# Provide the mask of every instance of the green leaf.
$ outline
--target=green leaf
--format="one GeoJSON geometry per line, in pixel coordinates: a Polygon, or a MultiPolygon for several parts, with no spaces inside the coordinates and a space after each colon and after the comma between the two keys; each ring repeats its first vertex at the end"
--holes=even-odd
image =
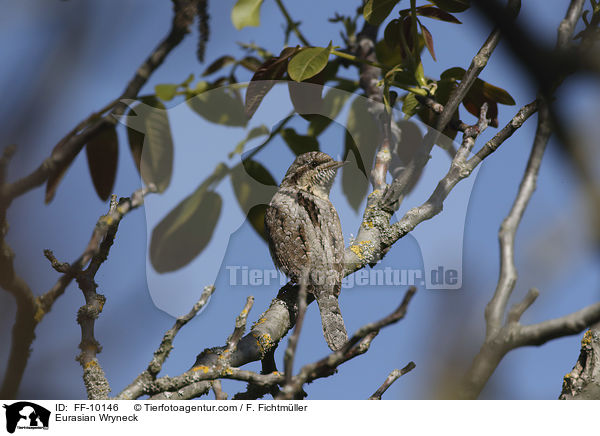
{"type": "Polygon", "coordinates": [[[403,58],[402,53],[400,49],[395,49],[390,47],[384,39],[378,41],[375,47],[375,51],[377,60],[384,65],[393,66],[401,64],[403,62],[403,58]]]}
{"type": "MultiPolygon", "coordinates": [[[[385,28],[384,33],[384,40],[387,46],[392,49],[395,49],[402,46],[401,40],[402,36],[402,25],[400,19],[394,19],[389,22],[385,28]]],[[[400,57],[400,62],[403,56],[403,52],[401,52],[400,57]]],[[[395,65],[396,63],[392,64],[395,65]]]]}
{"type": "Polygon", "coordinates": [[[220,70],[226,66],[235,63],[235,58],[229,55],[225,55],[218,58],[209,65],[202,74],[203,77],[210,75],[220,70]]]}
{"type": "Polygon", "coordinates": [[[159,84],[155,86],[155,93],[157,97],[161,100],[165,101],[169,101],[173,99],[177,92],[178,85],[174,84],[159,84]]]}
{"type": "Polygon", "coordinates": [[[264,226],[264,214],[266,207],[276,190],[277,185],[274,179],[268,170],[260,163],[251,159],[247,159],[232,169],[231,174],[231,183],[239,205],[245,215],[247,214],[248,219],[255,230],[262,238],[266,240],[266,236],[264,226]]]}
{"type": "Polygon", "coordinates": [[[164,217],[152,231],[150,246],[150,260],[157,273],[164,273],[176,270],[186,265],[201,253],[210,241],[219,218],[222,206],[222,200],[219,194],[207,189],[209,183],[204,182],[196,191],[187,197],[164,217]]]}
{"type": "Polygon", "coordinates": [[[278,57],[274,57],[264,62],[257,70],[253,76],[248,86],[246,93],[244,110],[248,119],[251,118],[268,92],[274,85],[274,81],[282,78],[287,68],[289,58],[296,53],[299,49],[298,47],[287,47],[283,49],[278,57]]]}
{"type": "Polygon", "coordinates": [[[187,104],[198,114],[208,121],[214,123],[230,126],[245,127],[248,121],[244,110],[244,105],[240,95],[231,87],[219,87],[202,92],[187,100],[187,104]]]}
{"type": "Polygon", "coordinates": [[[512,96],[505,90],[501,88],[497,87],[486,82],[482,81],[482,90],[484,97],[492,101],[505,105],[515,105],[516,103],[512,96]]]}
{"type": "Polygon", "coordinates": [[[260,8],[264,0],[238,0],[233,7],[231,14],[231,19],[234,26],[238,31],[245,27],[252,26],[256,27],[260,25],[260,8]]]}
{"type": "Polygon", "coordinates": [[[194,74],[190,74],[186,79],[184,82],[182,82],[180,86],[184,88],[187,88],[191,83],[194,79],[194,74]]]}
{"type": "Polygon", "coordinates": [[[405,114],[410,117],[417,113],[420,107],[420,104],[416,98],[415,94],[411,92],[407,94],[404,98],[403,102],[402,111],[405,114]]]}
{"type": "Polygon", "coordinates": [[[260,126],[252,128],[245,138],[237,144],[234,150],[227,155],[231,159],[234,155],[242,153],[247,142],[255,138],[260,136],[267,135],[270,133],[269,129],[264,125],[260,125],[260,126]]]}
{"type": "Polygon", "coordinates": [[[368,0],[363,10],[363,14],[365,19],[372,25],[380,25],[387,17],[395,6],[401,0],[368,0]]]}
{"type": "Polygon", "coordinates": [[[131,152],[137,168],[141,175],[142,179],[147,185],[154,184],[159,192],[163,192],[170,184],[173,166],[173,141],[167,112],[163,104],[154,97],[144,99],[129,110],[126,119],[128,139],[131,152]]]}
{"type": "Polygon", "coordinates": [[[462,12],[470,7],[470,0],[428,0],[432,3],[444,10],[448,12],[462,12]]]}
{"type": "Polygon", "coordinates": [[[112,193],[115,180],[118,161],[118,139],[115,125],[111,125],[104,128],[90,139],[86,146],[86,152],[88,165],[91,177],[97,194],[102,201],[107,201],[112,193]]]}
{"type": "Polygon", "coordinates": [[[314,151],[319,151],[319,145],[318,141],[315,137],[311,136],[301,135],[296,132],[293,128],[285,128],[280,133],[282,137],[288,146],[295,155],[299,155],[307,152],[314,151]]]}
{"type": "Polygon", "coordinates": [[[458,24],[462,24],[460,20],[455,17],[447,12],[434,6],[430,5],[426,5],[416,8],[417,15],[418,15],[442,21],[454,23],[458,24]]]}
{"type": "Polygon", "coordinates": [[[288,65],[288,73],[292,79],[298,82],[311,78],[323,70],[327,65],[332,46],[331,41],[328,47],[323,48],[321,47],[313,47],[303,49],[292,57],[288,65]]]}

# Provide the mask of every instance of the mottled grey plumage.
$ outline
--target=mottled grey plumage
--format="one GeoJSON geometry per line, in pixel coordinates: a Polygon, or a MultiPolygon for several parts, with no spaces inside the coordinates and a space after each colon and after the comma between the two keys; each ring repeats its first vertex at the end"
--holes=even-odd
{"type": "Polygon", "coordinates": [[[324,335],[327,343],[332,350],[338,350],[348,338],[338,302],[343,274],[344,242],[339,217],[329,198],[329,193],[338,168],[344,163],[333,160],[328,154],[320,152],[310,152],[298,156],[288,170],[278,190],[273,197],[266,211],[265,223],[271,255],[276,266],[282,271],[295,283],[300,283],[304,271],[309,271],[309,280],[307,290],[315,295],[320,311],[324,335]]]}

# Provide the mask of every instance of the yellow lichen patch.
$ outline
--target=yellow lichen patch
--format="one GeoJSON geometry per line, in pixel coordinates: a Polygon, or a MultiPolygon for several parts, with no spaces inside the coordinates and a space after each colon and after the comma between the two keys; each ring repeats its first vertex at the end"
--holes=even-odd
{"type": "Polygon", "coordinates": [[[372,221],[368,220],[362,223],[363,227],[369,229],[374,227],[374,225],[372,221]]]}
{"type": "Polygon", "coordinates": [[[273,342],[271,337],[269,333],[265,333],[259,336],[255,336],[257,340],[257,344],[260,350],[261,355],[262,354],[272,346],[273,342]]]}
{"type": "Polygon", "coordinates": [[[582,339],[581,344],[582,347],[590,345],[592,341],[592,332],[591,330],[587,330],[584,335],[582,339]]]}
{"type": "Polygon", "coordinates": [[[201,371],[206,374],[207,373],[210,371],[210,368],[206,366],[198,366],[193,368],[192,367],[192,371],[196,372],[197,371],[201,371]]]}
{"type": "Polygon", "coordinates": [[[360,241],[350,246],[351,251],[357,255],[361,260],[364,260],[366,256],[372,249],[370,240],[366,240],[364,241],[360,241]]]}
{"type": "Polygon", "coordinates": [[[84,364],[84,370],[88,370],[92,368],[93,367],[97,367],[98,365],[96,360],[92,360],[84,364]]]}
{"type": "Polygon", "coordinates": [[[266,318],[265,317],[261,317],[261,318],[257,320],[254,324],[254,326],[259,325],[265,322],[266,322],[266,318]]]}
{"type": "Polygon", "coordinates": [[[34,316],[34,321],[37,323],[41,322],[41,321],[45,315],[46,312],[42,309],[40,305],[38,305],[37,308],[36,312],[34,316]]]}
{"type": "Polygon", "coordinates": [[[230,368],[225,368],[223,371],[223,375],[233,375],[233,370],[230,368]]]}

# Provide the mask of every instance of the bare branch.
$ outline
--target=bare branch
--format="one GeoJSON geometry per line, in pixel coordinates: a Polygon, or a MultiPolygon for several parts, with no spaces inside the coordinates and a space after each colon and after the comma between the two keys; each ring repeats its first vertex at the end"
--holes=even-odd
{"type": "Polygon", "coordinates": [[[526,310],[533,304],[539,295],[539,290],[532,288],[528,292],[522,301],[512,306],[508,313],[507,318],[507,323],[515,323],[519,322],[521,317],[526,310]]]}
{"type": "Polygon", "coordinates": [[[127,106],[120,100],[131,100],[136,98],[140,90],[146,83],[154,71],[161,65],[168,55],[183,39],[188,32],[194,18],[196,11],[194,0],[173,0],[174,8],[174,14],[170,31],[139,67],[121,95],[100,111],[89,116],[59,141],[60,147],[56,147],[50,156],[44,160],[40,166],[28,175],[10,184],[2,186],[0,192],[0,205],[6,207],[17,197],[47,181],[49,177],[67,165],[81,150],[88,141],[105,127],[117,122],[115,117],[123,114],[127,106]],[[97,120],[98,115],[110,110],[110,112],[103,117],[97,120]]]}
{"type": "Polygon", "coordinates": [[[382,396],[393,383],[400,377],[414,369],[416,366],[412,361],[403,368],[401,370],[395,369],[390,373],[384,382],[376,391],[376,392],[369,397],[369,400],[381,400],[382,396]]]}
{"type": "MultiPolygon", "coordinates": [[[[450,121],[454,113],[467,94],[473,84],[481,72],[485,67],[499,41],[501,33],[500,28],[494,28],[478,52],[473,59],[468,69],[464,75],[459,85],[451,94],[444,108],[444,110],[436,122],[435,130],[442,133],[450,121]]],[[[506,10],[508,15],[513,19],[516,18],[520,8],[520,0],[509,0],[506,10]]]]}
{"type": "Polygon", "coordinates": [[[173,348],[173,342],[177,334],[189,321],[195,317],[198,313],[208,302],[215,289],[213,285],[205,287],[199,299],[194,305],[188,314],[177,318],[173,326],[165,333],[157,350],[155,351],[152,359],[145,370],[115,398],[120,399],[135,399],[144,394],[144,385],[149,382],[155,380],[158,373],[162,370],[162,366],[168,357],[170,352],[173,348]]]}
{"type": "Polygon", "coordinates": [[[538,126],[531,154],[517,196],[509,214],[502,223],[499,234],[501,257],[499,281],[493,297],[488,304],[485,311],[486,319],[486,339],[494,337],[502,325],[508,300],[514,288],[517,278],[517,273],[514,261],[514,245],[516,232],[521,221],[522,217],[532,195],[536,188],[537,177],[545,149],[551,133],[549,110],[545,102],[540,102],[538,126]]]}
{"type": "Polygon", "coordinates": [[[557,44],[557,49],[564,49],[568,48],[570,42],[574,32],[575,27],[581,16],[585,0],[572,0],[565,17],[561,22],[558,29],[557,44]]]}
{"type": "Polygon", "coordinates": [[[320,378],[327,377],[333,374],[338,366],[347,361],[367,351],[371,342],[378,333],[381,328],[400,321],[405,315],[409,304],[417,289],[413,286],[408,289],[400,306],[392,313],[379,321],[363,326],[338,350],[329,354],[328,356],[314,363],[308,364],[303,367],[297,375],[292,378],[292,381],[284,386],[278,399],[291,399],[296,398],[301,391],[304,384],[320,378]]]}
{"type": "Polygon", "coordinates": [[[371,342],[381,328],[397,322],[405,316],[410,301],[416,292],[416,288],[411,287],[407,291],[401,304],[393,313],[378,321],[364,326],[358,330],[352,338],[339,350],[322,359],[315,363],[306,365],[301,369],[298,375],[294,376],[289,384],[285,383],[286,379],[284,374],[277,372],[273,372],[266,374],[259,374],[219,363],[210,366],[202,365],[195,365],[192,369],[177,377],[162,377],[145,385],[144,393],[151,395],[151,399],[185,399],[200,392],[205,393],[211,388],[211,380],[222,378],[245,381],[255,386],[267,389],[277,385],[285,385],[280,394],[275,396],[279,398],[294,398],[302,391],[302,387],[305,383],[333,374],[339,365],[367,351],[371,342]]]}
{"type": "Polygon", "coordinates": [[[214,394],[215,394],[215,399],[218,400],[227,400],[227,395],[222,389],[221,383],[220,380],[215,380],[211,382],[214,394]]]}
{"type": "MultiPolygon", "coordinates": [[[[14,297],[16,304],[16,316],[12,331],[10,349],[7,368],[0,389],[0,397],[9,399],[15,398],[30,354],[30,346],[35,337],[36,317],[38,307],[32,291],[28,285],[16,272],[14,264],[14,252],[5,239],[8,229],[8,223],[6,219],[6,209],[0,201],[0,286],[14,297]]],[[[15,151],[14,145],[5,148],[0,159],[0,190],[4,185],[6,168],[15,151]]]]}
{"type": "Polygon", "coordinates": [[[229,353],[236,349],[240,339],[245,332],[248,314],[252,307],[254,302],[254,296],[248,296],[246,303],[243,309],[240,314],[236,319],[235,328],[233,333],[228,339],[227,343],[227,347],[224,353],[229,353]]]}
{"type": "Polygon", "coordinates": [[[284,369],[286,384],[290,383],[293,375],[293,365],[296,349],[303,323],[304,317],[306,312],[307,304],[306,300],[307,296],[307,286],[308,274],[304,274],[301,280],[298,296],[298,313],[294,330],[288,342],[288,346],[284,354],[284,369]]]}
{"type": "Polygon", "coordinates": [[[586,307],[578,311],[565,316],[531,325],[521,326],[518,337],[516,338],[517,346],[530,345],[541,345],[553,339],[570,335],[577,334],[596,322],[600,321],[600,302],[586,307]]]}

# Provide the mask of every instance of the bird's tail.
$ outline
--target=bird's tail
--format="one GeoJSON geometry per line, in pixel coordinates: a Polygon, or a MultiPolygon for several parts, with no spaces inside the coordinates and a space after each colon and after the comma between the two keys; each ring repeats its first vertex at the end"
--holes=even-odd
{"type": "Polygon", "coordinates": [[[340,309],[337,296],[332,293],[324,292],[313,292],[317,301],[321,317],[324,337],[330,349],[334,351],[338,351],[348,339],[346,330],[340,309]]]}

